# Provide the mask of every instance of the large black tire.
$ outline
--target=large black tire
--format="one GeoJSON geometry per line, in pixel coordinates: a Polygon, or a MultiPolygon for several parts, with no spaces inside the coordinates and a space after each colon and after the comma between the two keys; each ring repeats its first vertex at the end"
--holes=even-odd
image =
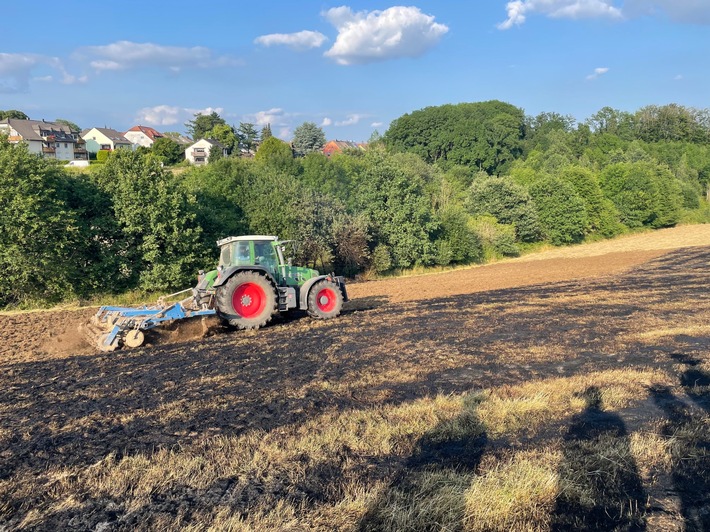
{"type": "Polygon", "coordinates": [[[267,324],[277,311],[277,292],[272,283],[265,276],[253,271],[242,271],[232,276],[224,285],[217,287],[215,297],[215,305],[218,316],[233,326],[242,329],[257,329],[267,324]]]}
{"type": "Polygon", "coordinates": [[[309,293],[308,298],[308,314],[312,317],[320,319],[329,319],[337,317],[341,313],[343,302],[343,296],[340,287],[332,281],[323,280],[314,284],[309,293]]]}

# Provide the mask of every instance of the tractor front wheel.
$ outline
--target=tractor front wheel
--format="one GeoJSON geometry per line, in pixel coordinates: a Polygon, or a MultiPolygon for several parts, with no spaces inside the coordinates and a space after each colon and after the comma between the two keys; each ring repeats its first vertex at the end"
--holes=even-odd
{"type": "Polygon", "coordinates": [[[309,293],[308,298],[308,314],[312,317],[322,319],[328,319],[337,317],[341,313],[343,302],[343,296],[339,286],[332,281],[324,280],[314,284],[309,293]]]}
{"type": "Polygon", "coordinates": [[[217,288],[215,298],[215,304],[218,315],[231,325],[241,329],[257,329],[265,325],[277,310],[277,293],[271,282],[264,276],[252,271],[243,271],[234,275],[223,285],[217,288]]]}

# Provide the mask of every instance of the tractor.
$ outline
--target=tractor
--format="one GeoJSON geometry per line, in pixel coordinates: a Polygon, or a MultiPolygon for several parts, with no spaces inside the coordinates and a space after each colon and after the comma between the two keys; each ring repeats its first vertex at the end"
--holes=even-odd
{"type": "Polygon", "coordinates": [[[239,329],[257,329],[267,324],[275,314],[304,309],[312,318],[329,319],[339,316],[344,302],[348,300],[344,277],[332,275],[322,275],[316,270],[292,265],[290,260],[283,259],[287,244],[292,241],[279,241],[277,236],[250,235],[224,238],[218,241],[220,256],[217,269],[207,272],[199,271],[197,287],[165,296],[154,305],[135,308],[103,306],[81,330],[89,341],[103,351],[113,351],[121,346],[138,347],[144,343],[144,331],[166,323],[194,317],[215,315],[228,324],[239,329]],[[192,295],[176,303],[168,304],[165,300],[190,291],[192,295]]]}

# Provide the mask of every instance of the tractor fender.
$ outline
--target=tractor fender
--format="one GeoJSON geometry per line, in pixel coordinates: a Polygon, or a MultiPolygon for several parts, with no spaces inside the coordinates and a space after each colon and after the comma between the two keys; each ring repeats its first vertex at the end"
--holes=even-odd
{"type": "Polygon", "coordinates": [[[341,291],[344,301],[348,301],[347,293],[345,288],[344,277],[335,277],[331,275],[322,275],[310,279],[301,286],[299,292],[299,309],[304,310],[308,310],[308,296],[311,289],[315,283],[325,279],[331,280],[337,284],[341,291]]]}
{"type": "Polygon", "coordinates": [[[224,284],[235,274],[242,271],[254,271],[263,274],[275,287],[278,284],[269,271],[264,267],[256,265],[251,265],[247,266],[233,266],[226,269],[219,273],[213,285],[214,289],[224,284]]]}

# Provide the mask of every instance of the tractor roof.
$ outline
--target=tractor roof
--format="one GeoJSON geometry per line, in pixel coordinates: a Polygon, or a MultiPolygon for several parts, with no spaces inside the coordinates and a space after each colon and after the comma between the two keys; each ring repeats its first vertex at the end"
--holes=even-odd
{"type": "Polygon", "coordinates": [[[258,235],[245,235],[243,236],[233,236],[222,239],[217,241],[217,245],[221,247],[221,246],[237,241],[278,241],[278,236],[258,235]]]}

